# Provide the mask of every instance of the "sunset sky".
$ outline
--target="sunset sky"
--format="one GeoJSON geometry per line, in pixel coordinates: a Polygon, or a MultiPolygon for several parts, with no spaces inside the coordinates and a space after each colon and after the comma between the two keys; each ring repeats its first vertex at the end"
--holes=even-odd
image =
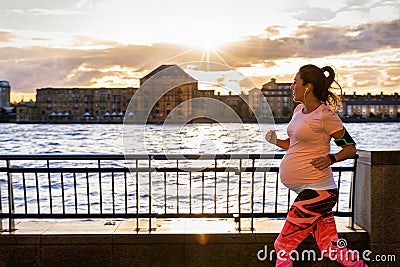
{"type": "Polygon", "coordinates": [[[333,65],[346,92],[371,93],[387,93],[400,92],[400,0],[343,0],[331,1],[313,0],[297,1],[235,0],[171,0],[165,1],[145,0],[0,0],[0,80],[9,80],[12,90],[12,99],[17,101],[35,99],[36,89],[46,87],[138,87],[139,79],[161,64],[176,64],[206,60],[228,65],[245,75],[259,88],[273,77],[279,82],[291,82],[295,73],[302,64],[312,63],[320,66],[333,65]]]}

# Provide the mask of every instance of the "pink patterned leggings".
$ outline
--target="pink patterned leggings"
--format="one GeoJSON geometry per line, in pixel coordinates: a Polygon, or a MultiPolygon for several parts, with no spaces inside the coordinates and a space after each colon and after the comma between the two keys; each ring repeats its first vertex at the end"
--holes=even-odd
{"type": "MultiPolygon", "coordinates": [[[[299,244],[311,233],[315,239],[320,250],[323,256],[336,260],[344,266],[367,266],[363,261],[359,259],[358,255],[341,244],[338,244],[338,235],[332,209],[337,202],[338,196],[338,189],[322,190],[316,190],[306,189],[299,194],[292,205],[287,216],[285,223],[281,232],[274,244],[275,250],[277,254],[276,266],[282,267],[293,266],[293,255],[291,258],[290,254],[295,251],[299,244]]],[[[296,255],[302,255],[302,252],[297,252],[296,255]]]]}

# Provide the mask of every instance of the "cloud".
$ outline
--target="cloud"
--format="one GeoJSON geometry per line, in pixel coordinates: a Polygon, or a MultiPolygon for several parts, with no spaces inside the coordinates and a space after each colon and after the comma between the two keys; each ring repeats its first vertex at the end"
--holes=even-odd
{"type": "MultiPolygon", "coordinates": [[[[31,92],[37,88],[52,87],[92,86],[104,83],[104,86],[121,86],[134,84],[136,80],[162,64],[176,64],[204,60],[214,61],[226,64],[233,68],[249,69],[248,76],[258,85],[270,81],[265,72],[261,74],[252,73],[251,69],[270,69],[275,71],[281,60],[291,61],[298,59],[318,60],[328,57],[346,57],[359,53],[363,53],[364,57],[374,59],[359,65],[353,64],[347,69],[345,65],[340,66],[343,76],[351,76],[355,81],[353,85],[359,87],[381,87],[394,88],[400,79],[400,58],[390,54],[380,62],[380,67],[375,66],[380,57],[375,58],[374,53],[385,49],[399,52],[400,20],[395,21],[370,23],[351,27],[335,27],[327,25],[317,25],[303,24],[292,36],[272,38],[274,34],[279,34],[280,27],[267,27],[265,31],[269,37],[261,36],[251,36],[236,43],[232,43],[215,51],[205,51],[198,49],[192,49],[183,45],[159,43],[148,45],[121,45],[116,42],[98,39],[85,36],[77,36],[73,41],[74,46],[70,48],[59,48],[39,46],[23,47],[0,47],[0,67],[2,71],[0,79],[10,81],[13,90],[31,92]]],[[[273,73],[270,77],[282,74],[279,78],[286,82],[292,80],[293,72],[291,68],[284,73],[273,73]]],[[[9,41],[16,36],[8,32],[0,32],[0,41],[9,41]]]]}
{"type": "Polygon", "coordinates": [[[23,48],[9,47],[1,47],[0,50],[0,67],[2,70],[2,79],[10,81],[13,88],[19,91],[31,91],[37,88],[44,87],[87,86],[93,85],[92,80],[110,75],[111,76],[119,76],[128,80],[133,76],[136,79],[159,65],[162,59],[171,58],[171,62],[177,63],[172,58],[188,49],[182,46],[165,44],[156,44],[151,46],[137,45],[121,45],[103,49],[94,49],[90,50],[82,49],[68,49],[41,47],[40,46],[23,48]],[[119,75],[111,69],[115,66],[120,66],[121,68],[119,75]]]}
{"type": "Polygon", "coordinates": [[[293,17],[300,20],[309,21],[326,21],[335,18],[336,14],[336,12],[326,8],[308,8],[308,9],[300,11],[293,17]]]}
{"type": "Polygon", "coordinates": [[[282,26],[274,25],[270,26],[268,26],[265,30],[266,35],[267,37],[271,37],[278,36],[279,35],[282,28],[282,26]]]}
{"type": "Polygon", "coordinates": [[[303,57],[316,58],[349,53],[365,52],[369,52],[381,49],[394,48],[400,48],[400,43],[398,37],[400,34],[400,19],[395,21],[370,23],[352,27],[347,26],[337,27],[330,25],[314,25],[304,24],[299,26],[297,31],[293,36],[274,39],[257,36],[250,37],[229,47],[227,51],[240,58],[246,59],[246,64],[254,64],[261,63],[266,60],[272,60],[295,57],[303,57]]]}
{"type": "Polygon", "coordinates": [[[0,42],[10,42],[15,38],[17,37],[13,34],[9,32],[1,31],[0,32],[0,42]]]}
{"type": "Polygon", "coordinates": [[[101,46],[105,46],[110,47],[117,46],[121,45],[118,42],[114,41],[105,40],[91,37],[87,36],[79,35],[80,36],[75,36],[72,41],[72,46],[78,47],[83,46],[94,46],[92,47],[101,46]]]}
{"type": "Polygon", "coordinates": [[[55,9],[48,9],[35,8],[27,10],[27,13],[29,13],[33,15],[34,16],[44,16],[53,15],[58,16],[82,14],[84,12],[77,10],[73,10],[55,9]]]}
{"type": "Polygon", "coordinates": [[[76,9],[87,8],[87,7],[91,7],[94,5],[91,2],[91,0],[80,0],[75,6],[76,9]]]}
{"type": "Polygon", "coordinates": [[[49,38],[38,37],[34,37],[30,39],[33,41],[51,41],[51,39],[49,38]]]}

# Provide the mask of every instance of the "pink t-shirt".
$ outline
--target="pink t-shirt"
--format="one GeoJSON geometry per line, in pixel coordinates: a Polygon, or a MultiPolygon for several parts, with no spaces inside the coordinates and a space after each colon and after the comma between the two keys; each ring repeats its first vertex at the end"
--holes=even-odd
{"type": "Polygon", "coordinates": [[[302,114],[303,104],[299,104],[294,111],[293,116],[287,128],[287,133],[290,140],[290,145],[280,164],[280,177],[283,184],[305,184],[322,182],[334,176],[330,167],[321,171],[313,167],[310,163],[313,158],[327,155],[330,151],[330,146],[331,134],[332,134],[344,128],[342,122],[336,113],[323,104],[311,113],[306,114],[302,114]]]}

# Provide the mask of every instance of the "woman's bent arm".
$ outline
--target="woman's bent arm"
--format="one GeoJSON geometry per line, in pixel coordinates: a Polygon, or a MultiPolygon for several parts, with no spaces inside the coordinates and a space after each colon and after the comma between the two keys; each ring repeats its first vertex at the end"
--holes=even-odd
{"type": "Polygon", "coordinates": [[[290,144],[290,140],[289,138],[285,139],[278,139],[276,134],[276,130],[271,130],[269,131],[268,131],[265,137],[266,141],[279,147],[285,150],[286,150],[289,148],[290,144]]]}

